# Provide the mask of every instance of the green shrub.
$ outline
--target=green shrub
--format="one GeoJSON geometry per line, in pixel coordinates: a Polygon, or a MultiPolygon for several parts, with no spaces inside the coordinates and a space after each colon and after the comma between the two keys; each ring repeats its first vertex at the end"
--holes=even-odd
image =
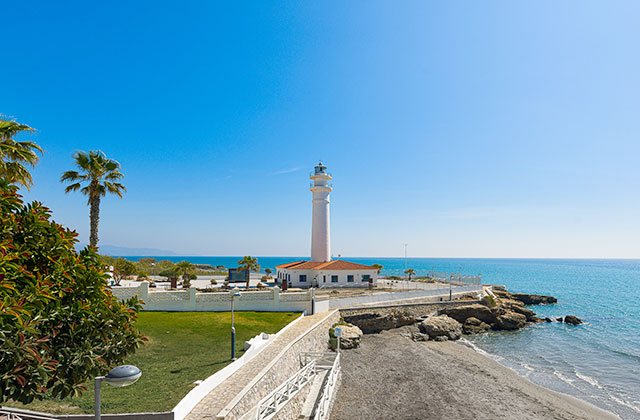
{"type": "Polygon", "coordinates": [[[107,276],[97,254],[88,248],[79,253],[75,252],[76,234],[51,220],[51,211],[39,202],[24,204],[15,187],[0,179],[0,300],[0,382],[3,392],[0,402],[11,400],[27,403],[48,395],[57,398],[80,394],[87,380],[105,373],[111,366],[120,363],[138,347],[143,338],[134,325],[141,304],[135,297],[123,303],[114,297],[106,286],[107,276]]]}

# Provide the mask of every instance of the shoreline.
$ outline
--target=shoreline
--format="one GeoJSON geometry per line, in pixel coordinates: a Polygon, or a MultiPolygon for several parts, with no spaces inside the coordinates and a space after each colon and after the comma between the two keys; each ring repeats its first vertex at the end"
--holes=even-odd
{"type": "Polygon", "coordinates": [[[332,414],[332,419],[443,419],[447,418],[466,419],[493,418],[514,419],[620,419],[617,415],[602,409],[586,401],[537,385],[510,368],[502,365],[489,356],[473,349],[470,345],[453,342],[415,342],[405,336],[407,329],[400,328],[363,336],[360,348],[343,351],[343,367],[342,382],[332,414]]]}

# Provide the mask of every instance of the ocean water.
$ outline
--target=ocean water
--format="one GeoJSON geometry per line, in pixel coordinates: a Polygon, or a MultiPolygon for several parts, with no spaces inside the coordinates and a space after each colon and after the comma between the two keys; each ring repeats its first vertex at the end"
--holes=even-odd
{"type": "MultiPolygon", "coordinates": [[[[539,385],[574,396],[617,414],[624,419],[640,419],[640,260],[488,259],[448,259],[410,258],[406,261],[401,258],[348,258],[366,264],[380,263],[384,266],[383,275],[402,275],[405,265],[416,270],[417,276],[432,271],[482,275],[484,283],[501,284],[513,291],[554,295],[559,299],[558,304],[531,307],[539,316],[552,318],[572,314],[586,321],[585,325],[575,327],[556,322],[539,324],[516,332],[492,332],[467,338],[469,343],[539,385]]],[[[194,263],[235,266],[240,257],[155,257],[177,261],[186,259],[194,263]]],[[[303,258],[289,257],[258,257],[262,268],[273,268],[278,264],[303,258]]]]}

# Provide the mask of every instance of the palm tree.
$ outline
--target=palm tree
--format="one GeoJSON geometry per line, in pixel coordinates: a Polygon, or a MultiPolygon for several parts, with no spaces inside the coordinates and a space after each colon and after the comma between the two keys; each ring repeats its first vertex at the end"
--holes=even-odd
{"type": "Polygon", "coordinates": [[[0,178],[5,178],[8,182],[19,184],[29,189],[32,184],[32,177],[26,166],[35,166],[39,160],[38,153],[42,153],[42,148],[35,143],[30,141],[18,141],[14,140],[15,136],[22,132],[32,132],[34,129],[24,124],[0,116],[0,178]]]}
{"type": "Polygon", "coordinates": [[[377,274],[381,274],[380,273],[383,268],[384,267],[380,264],[374,264],[371,266],[377,270],[377,274]]]}
{"type": "Polygon", "coordinates": [[[266,268],[265,270],[266,276],[267,277],[270,279],[271,278],[272,270],[270,268],[266,268]]]}
{"type": "Polygon", "coordinates": [[[411,281],[412,276],[415,275],[415,270],[411,268],[408,269],[403,272],[409,276],[408,280],[411,281]]]}
{"type": "Polygon", "coordinates": [[[239,265],[238,270],[245,270],[246,282],[246,289],[249,289],[250,283],[250,272],[259,272],[260,268],[256,258],[249,256],[244,256],[238,263],[239,265]]]}
{"type": "Polygon", "coordinates": [[[191,275],[192,277],[194,270],[193,264],[187,261],[182,261],[175,264],[175,272],[177,275],[182,277],[183,283],[183,288],[190,288],[191,275]]]}
{"type": "Polygon", "coordinates": [[[99,215],[101,198],[108,193],[114,194],[121,198],[126,189],[119,181],[124,177],[120,165],[117,161],[110,159],[101,151],[93,151],[87,152],[79,151],[74,154],[73,157],[78,170],[66,171],[61,177],[61,182],[72,182],[65,189],[66,193],[79,190],[88,197],[88,204],[90,208],[90,247],[97,249],[98,241],[98,233],[99,215]]]}

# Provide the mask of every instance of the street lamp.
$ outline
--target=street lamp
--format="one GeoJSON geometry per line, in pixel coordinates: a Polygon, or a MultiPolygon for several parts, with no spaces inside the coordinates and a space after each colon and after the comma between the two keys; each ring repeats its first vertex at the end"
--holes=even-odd
{"type": "Polygon", "coordinates": [[[99,376],[95,378],[95,400],[94,404],[95,410],[95,420],[101,420],[101,384],[103,380],[113,387],[124,387],[134,383],[141,377],[142,372],[138,367],[131,365],[123,365],[111,369],[107,375],[103,376],[99,376]]]}
{"type": "Polygon", "coordinates": [[[240,297],[241,295],[239,288],[237,286],[230,291],[231,299],[231,316],[232,314],[231,321],[231,360],[234,361],[236,360],[235,353],[235,339],[236,333],[235,329],[234,306],[234,301],[236,297],[240,297]]]}

